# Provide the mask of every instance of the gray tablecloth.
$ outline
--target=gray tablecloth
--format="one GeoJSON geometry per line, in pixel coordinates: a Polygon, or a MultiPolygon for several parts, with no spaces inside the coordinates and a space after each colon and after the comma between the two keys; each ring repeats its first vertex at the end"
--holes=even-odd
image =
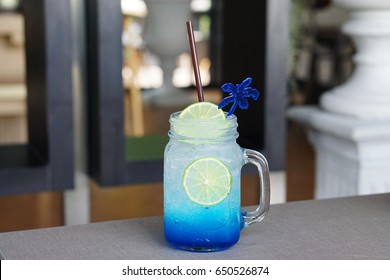
{"type": "Polygon", "coordinates": [[[8,259],[185,259],[323,259],[390,259],[390,194],[312,201],[295,202],[271,206],[269,214],[265,220],[258,224],[253,225],[243,231],[239,243],[227,250],[221,252],[207,253],[194,253],[177,250],[168,246],[164,240],[162,217],[114,221],[75,226],[71,226],[5,233],[0,233],[0,257],[8,259]]]}

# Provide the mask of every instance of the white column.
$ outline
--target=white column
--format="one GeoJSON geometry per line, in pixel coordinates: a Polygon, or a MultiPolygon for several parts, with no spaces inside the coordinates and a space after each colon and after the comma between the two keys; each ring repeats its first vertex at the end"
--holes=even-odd
{"type": "Polygon", "coordinates": [[[350,18],[343,26],[343,32],[349,35],[353,38],[358,52],[354,55],[355,70],[352,76],[346,83],[331,90],[322,95],[320,102],[321,107],[330,112],[339,113],[353,116],[363,119],[383,119],[390,118],[390,77],[389,79],[390,68],[390,1],[386,0],[335,0],[334,3],[346,8],[350,11],[350,18]]]}
{"type": "Polygon", "coordinates": [[[73,61],[72,70],[74,98],[74,117],[75,161],[75,189],[64,192],[64,215],[65,225],[85,224],[90,222],[90,202],[89,179],[87,173],[87,155],[86,134],[87,130],[86,121],[86,57],[85,39],[86,37],[85,26],[85,6],[84,1],[75,0],[71,0],[71,4],[73,39],[73,61]]]}
{"type": "Polygon", "coordinates": [[[289,110],[288,114],[291,119],[301,123],[307,128],[308,136],[316,152],[316,175],[315,198],[325,198],[390,192],[390,0],[337,0],[333,2],[349,10],[350,16],[343,26],[343,32],[351,36],[354,40],[358,52],[354,55],[355,68],[354,73],[347,82],[323,94],[320,100],[320,107],[298,106],[289,110]]]}
{"type": "Polygon", "coordinates": [[[160,106],[180,105],[185,106],[194,103],[189,94],[173,85],[173,72],[176,66],[176,60],[179,55],[189,50],[189,45],[186,32],[186,21],[190,19],[191,13],[190,6],[191,0],[145,0],[148,11],[145,24],[145,41],[147,48],[160,58],[163,72],[163,84],[160,88],[155,90],[147,96],[144,96],[144,100],[160,106]]]}
{"type": "Polygon", "coordinates": [[[288,114],[291,119],[300,123],[307,127],[309,139],[314,148],[316,155],[316,167],[315,198],[319,199],[346,196],[361,195],[390,192],[390,120],[364,120],[323,111],[316,107],[304,106],[298,106],[289,110],[288,114]]]}

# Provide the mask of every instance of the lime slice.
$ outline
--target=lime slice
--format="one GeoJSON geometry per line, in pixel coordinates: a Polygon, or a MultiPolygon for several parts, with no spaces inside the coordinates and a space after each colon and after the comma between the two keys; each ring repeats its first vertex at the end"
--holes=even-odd
{"type": "Polygon", "coordinates": [[[225,120],[226,118],[224,112],[220,109],[218,109],[218,106],[212,103],[208,102],[198,102],[193,104],[192,104],[187,107],[180,113],[179,117],[180,119],[195,120],[205,119],[208,120],[225,120]]]}
{"type": "Polygon", "coordinates": [[[199,102],[190,105],[183,110],[180,114],[178,118],[180,121],[174,126],[174,130],[179,134],[186,137],[195,138],[217,138],[223,136],[226,125],[226,118],[225,114],[222,110],[218,109],[218,106],[212,103],[208,102],[199,102]]]}
{"type": "Polygon", "coordinates": [[[217,204],[225,199],[230,192],[232,185],[232,176],[227,166],[221,160],[211,157],[204,157],[206,158],[201,158],[194,161],[187,166],[184,172],[183,181],[183,187],[190,200],[201,205],[209,206],[217,204]]]}

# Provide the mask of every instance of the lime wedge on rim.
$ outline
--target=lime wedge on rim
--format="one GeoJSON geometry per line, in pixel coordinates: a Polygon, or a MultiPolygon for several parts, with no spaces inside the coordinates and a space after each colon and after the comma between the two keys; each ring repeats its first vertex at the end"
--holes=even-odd
{"type": "Polygon", "coordinates": [[[198,102],[193,104],[192,104],[187,107],[180,113],[179,117],[180,119],[195,120],[205,119],[210,120],[224,120],[226,119],[225,114],[222,109],[218,109],[218,106],[212,103],[208,102],[198,102]]]}
{"type": "Polygon", "coordinates": [[[216,138],[224,136],[227,123],[225,113],[214,104],[209,102],[198,102],[187,106],[179,115],[177,120],[181,120],[175,124],[174,127],[175,132],[183,136],[193,138],[216,138]]]}
{"type": "Polygon", "coordinates": [[[229,195],[232,185],[232,176],[227,166],[219,159],[212,157],[204,157],[206,158],[201,158],[194,161],[187,166],[184,172],[183,179],[183,187],[190,200],[200,205],[209,206],[215,205],[224,200],[229,195]]]}

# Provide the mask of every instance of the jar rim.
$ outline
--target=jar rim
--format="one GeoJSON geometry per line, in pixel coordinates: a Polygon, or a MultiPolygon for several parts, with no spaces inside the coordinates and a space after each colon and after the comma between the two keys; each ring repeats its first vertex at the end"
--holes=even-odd
{"type": "MultiPolygon", "coordinates": [[[[170,124],[179,122],[191,124],[195,125],[196,124],[216,124],[221,122],[221,120],[207,119],[198,120],[186,119],[180,119],[179,116],[181,112],[182,111],[178,111],[171,114],[169,120],[170,124]]],[[[237,117],[233,114],[229,116],[223,121],[229,125],[226,127],[232,127],[232,128],[237,126],[237,117]]],[[[225,117],[227,115],[226,111],[225,113],[225,117]]]]}

